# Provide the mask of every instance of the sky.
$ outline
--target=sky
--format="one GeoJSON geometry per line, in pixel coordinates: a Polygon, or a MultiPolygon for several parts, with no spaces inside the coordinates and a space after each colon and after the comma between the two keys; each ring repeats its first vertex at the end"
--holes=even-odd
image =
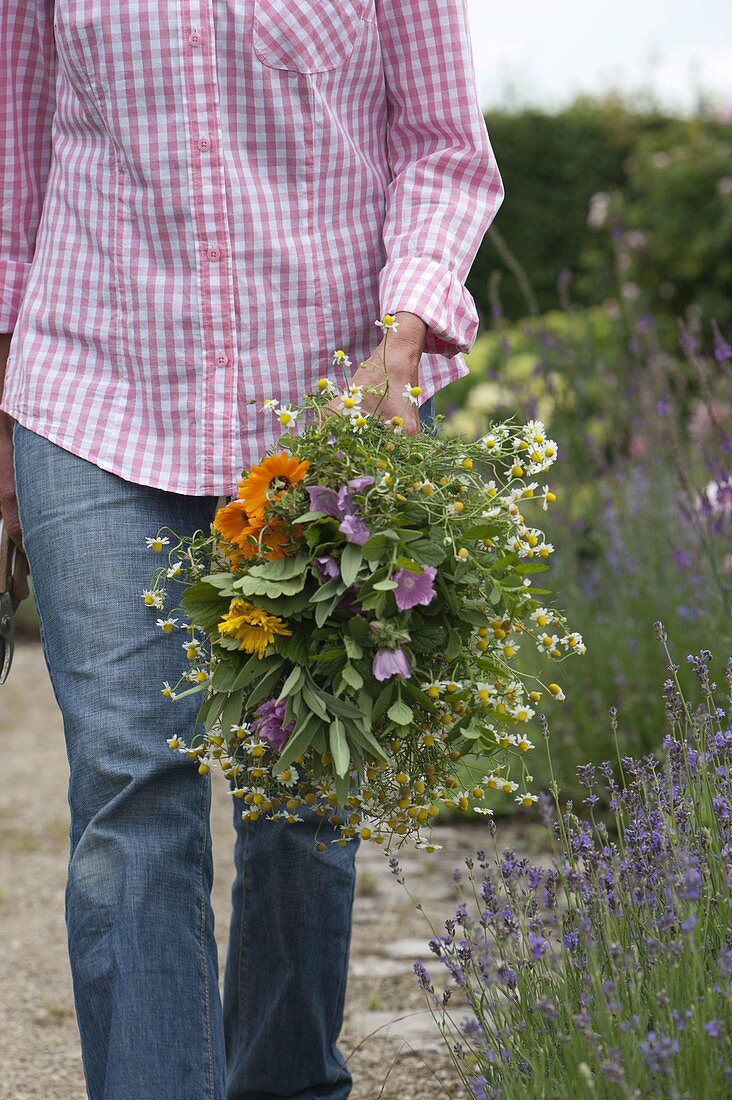
{"type": "Polygon", "coordinates": [[[661,104],[685,112],[692,111],[701,91],[727,113],[732,113],[732,0],[468,0],[471,35],[481,105],[485,111],[492,106],[532,105],[553,108],[567,102],[577,92],[601,93],[613,87],[631,93],[650,89],[661,104]]]}

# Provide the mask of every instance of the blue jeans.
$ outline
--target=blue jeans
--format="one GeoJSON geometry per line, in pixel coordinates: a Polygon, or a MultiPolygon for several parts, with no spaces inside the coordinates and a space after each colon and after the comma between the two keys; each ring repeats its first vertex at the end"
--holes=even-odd
{"type": "MultiPolygon", "coordinates": [[[[358,839],[342,846],[326,843],[340,831],[311,813],[304,824],[241,821],[241,802],[233,798],[235,875],[222,1000],[210,894],[214,873],[209,822],[211,778],[165,743],[174,733],[189,739],[202,695],[171,701],[161,695],[162,680],[174,680],[185,663],[180,634],[162,632],[140,596],[159,562],[144,541],[164,524],[182,535],[208,529],[220,498],[185,496],[129,482],[75,455],[16,422],[13,435],[16,486],[23,539],[30,566],[46,664],[62,716],[69,767],[70,847],[65,902],[70,968],[89,1100],[346,1100],[353,1081],[336,1044],[342,1024],[349,955],[358,839]],[[313,835],[317,824],[327,850],[315,853],[313,835]]],[[[426,402],[420,413],[426,424],[433,406],[426,402]]]]}

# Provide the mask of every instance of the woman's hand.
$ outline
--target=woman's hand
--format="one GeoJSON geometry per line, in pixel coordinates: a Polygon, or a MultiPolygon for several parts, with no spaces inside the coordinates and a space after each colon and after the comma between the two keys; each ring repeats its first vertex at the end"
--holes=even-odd
{"type": "MultiPolygon", "coordinates": [[[[387,421],[394,417],[401,418],[403,431],[409,435],[416,435],[420,429],[419,407],[405,394],[406,387],[418,386],[419,364],[423,350],[427,326],[417,315],[407,312],[401,312],[393,315],[398,329],[387,329],[383,338],[373,353],[353,374],[351,380],[352,384],[365,387],[360,408],[368,414],[376,413],[380,418],[387,421]]],[[[333,398],[324,409],[342,413],[339,398],[333,398]]]]}

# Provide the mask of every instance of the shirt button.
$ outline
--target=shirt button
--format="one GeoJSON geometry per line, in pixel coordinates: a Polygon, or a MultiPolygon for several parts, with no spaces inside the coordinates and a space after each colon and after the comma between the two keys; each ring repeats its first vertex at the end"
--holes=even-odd
{"type": "Polygon", "coordinates": [[[198,32],[194,31],[189,35],[188,42],[194,46],[198,46],[201,40],[201,36],[198,32]]]}
{"type": "Polygon", "coordinates": [[[199,139],[197,145],[200,150],[207,151],[210,147],[210,140],[204,137],[199,139]]]}
{"type": "Polygon", "coordinates": [[[216,354],[216,362],[218,366],[226,366],[229,362],[229,358],[227,354],[223,351],[218,351],[216,354]]]}
{"type": "Polygon", "coordinates": [[[220,256],[220,249],[213,247],[207,250],[207,254],[209,259],[213,261],[217,260],[220,256]]]}

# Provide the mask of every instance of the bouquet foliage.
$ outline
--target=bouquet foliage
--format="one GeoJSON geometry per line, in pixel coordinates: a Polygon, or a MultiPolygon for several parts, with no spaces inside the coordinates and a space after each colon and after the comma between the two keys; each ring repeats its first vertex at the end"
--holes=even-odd
{"type": "MultiPolygon", "coordinates": [[[[564,614],[545,606],[547,591],[533,584],[554,549],[523,512],[553,499],[549,486],[530,480],[554,463],[558,449],[538,420],[522,425],[504,422],[473,443],[425,429],[408,436],[399,417],[385,420],[363,408],[364,388],[347,381],[341,389],[324,377],[296,408],[269,399],[262,410],[287,428],[276,451],[242,474],[236,497],[217,511],[210,530],[171,541],[163,528],[146,542],[157,553],[168,547],[168,564],[156,570],[142,598],[154,610],[165,608],[169,581],[183,586],[179,606],[157,621],[159,629],[184,631],[188,667],[173,686],[166,680],[162,690],[170,699],[205,691],[190,744],[175,736],[167,741],[173,750],[188,753],[204,774],[216,760],[243,804],[242,819],[268,818],[297,824],[306,806],[339,827],[341,845],[356,837],[382,843],[414,838],[418,847],[437,848],[426,834],[442,806],[491,814],[484,802],[490,791],[501,791],[527,806],[535,801],[524,756],[533,746],[527,731],[542,695],[563,699],[562,688],[520,667],[520,650],[539,650],[551,665],[585,649],[580,634],[566,630],[564,614]],[[472,760],[479,777],[463,779],[472,760]]],[[[417,405],[421,389],[407,386],[403,395],[417,405]]],[[[350,360],[339,350],[332,363],[345,371],[350,360]]]]}

